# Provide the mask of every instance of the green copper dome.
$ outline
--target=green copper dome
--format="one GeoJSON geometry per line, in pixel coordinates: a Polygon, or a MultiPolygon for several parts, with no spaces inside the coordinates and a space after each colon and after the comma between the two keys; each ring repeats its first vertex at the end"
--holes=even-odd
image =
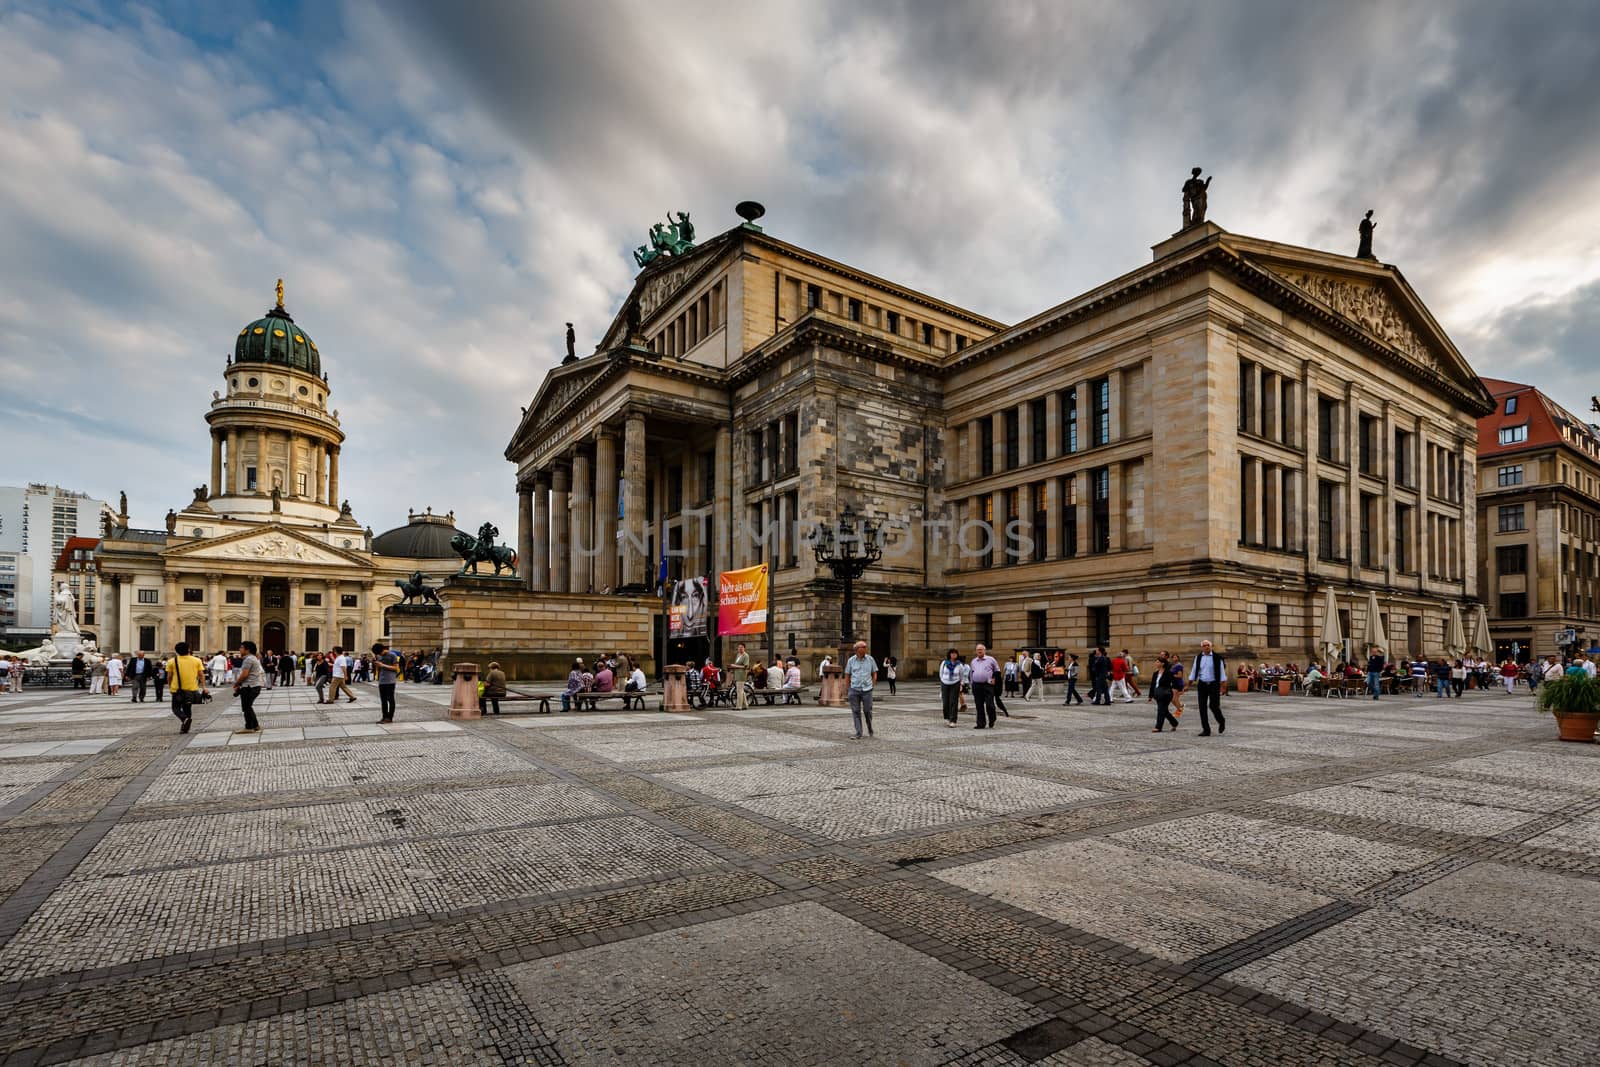
{"type": "Polygon", "coordinates": [[[253,363],[284,366],[321,376],[320,355],[314,342],[294,321],[282,304],[282,280],[278,284],[278,303],[261,318],[245,326],[240,332],[236,341],[233,362],[237,364],[253,363]]]}

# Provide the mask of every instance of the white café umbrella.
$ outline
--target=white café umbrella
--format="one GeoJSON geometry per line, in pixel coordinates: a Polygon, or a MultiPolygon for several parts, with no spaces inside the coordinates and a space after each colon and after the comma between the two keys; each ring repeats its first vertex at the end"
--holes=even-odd
{"type": "Polygon", "coordinates": [[[1483,604],[1478,604],[1476,614],[1472,637],[1468,650],[1478,657],[1489,657],[1493,651],[1493,640],[1490,633],[1486,610],[1483,604]]]}
{"type": "Polygon", "coordinates": [[[1365,649],[1369,651],[1374,648],[1387,652],[1388,639],[1385,633],[1377,596],[1375,591],[1369,591],[1365,623],[1362,635],[1362,642],[1365,649]]]}
{"type": "Polygon", "coordinates": [[[1464,655],[1466,643],[1464,632],[1463,622],[1458,603],[1451,601],[1444,645],[1444,650],[1451,659],[1458,659],[1464,655]]]}
{"type": "Polygon", "coordinates": [[[1342,658],[1344,639],[1340,623],[1337,600],[1334,591],[1331,586],[1327,589],[1324,610],[1324,618],[1319,639],[1320,648],[1330,666],[1342,658]]]}

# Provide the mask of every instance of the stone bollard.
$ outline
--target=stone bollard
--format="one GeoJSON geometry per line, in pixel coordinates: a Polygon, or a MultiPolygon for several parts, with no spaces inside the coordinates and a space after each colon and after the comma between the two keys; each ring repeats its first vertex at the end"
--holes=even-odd
{"type": "Polygon", "coordinates": [[[823,669],[823,677],[821,682],[819,704],[828,707],[848,707],[848,684],[843,668],[837,665],[830,665],[823,669]]]}
{"type": "Polygon", "coordinates": [[[480,719],[481,713],[478,704],[478,669],[475,663],[460,662],[453,664],[453,683],[449,719],[480,719]]]}
{"type": "Polygon", "coordinates": [[[687,712],[692,710],[687,698],[686,667],[673,664],[664,667],[664,697],[663,710],[669,712],[687,712]]]}

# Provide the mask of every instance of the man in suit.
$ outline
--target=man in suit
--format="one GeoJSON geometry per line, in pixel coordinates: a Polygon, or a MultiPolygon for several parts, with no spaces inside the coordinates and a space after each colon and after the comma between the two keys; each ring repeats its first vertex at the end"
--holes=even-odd
{"type": "Polygon", "coordinates": [[[152,680],[155,669],[154,661],[146,657],[142,650],[136,650],[127,667],[132,695],[130,702],[144,702],[146,698],[147,685],[152,680]]]}
{"type": "Polygon", "coordinates": [[[1111,670],[1111,661],[1106,655],[1103,647],[1097,645],[1090,655],[1089,668],[1091,687],[1091,705],[1110,704],[1109,685],[1111,670]]]}
{"type": "Polygon", "coordinates": [[[1227,668],[1225,658],[1214,652],[1212,642],[1206,639],[1201,645],[1201,652],[1195,657],[1188,681],[1198,689],[1202,729],[1199,736],[1205,737],[1212,735],[1208,711],[1215,715],[1218,734],[1225,733],[1225,721],[1220,705],[1220,693],[1227,680],[1227,668]]]}

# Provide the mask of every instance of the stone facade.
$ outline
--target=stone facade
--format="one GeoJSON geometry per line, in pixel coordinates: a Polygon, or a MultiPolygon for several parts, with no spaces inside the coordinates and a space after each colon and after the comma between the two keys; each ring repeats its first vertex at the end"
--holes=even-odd
{"type": "Polygon", "coordinates": [[[387,638],[393,648],[407,652],[426,651],[443,647],[444,635],[444,617],[442,607],[437,605],[397,604],[387,610],[388,627],[387,638]]]}
{"type": "MultiPolygon", "coordinates": [[[[1368,589],[1380,591],[1393,652],[1439,652],[1450,603],[1476,598],[1474,514],[1475,419],[1490,407],[1483,387],[1395,267],[1232,234],[1207,222],[1156,245],[1152,264],[1009,327],[739,226],[685,257],[647,268],[595,354],[551,372],[506,450],[518,469],[525,582],[530,590],[652,590],[664,554],[669,577],[708,575],[757,562],[771,563],[772,646],[812,665],[840,641],[840,587],[809,551],[808,533],[853,511],[884,526],[884,557],[857,586],[851,631],[901,660],[903,677],[929,672],[948,646],[1088,648],[1101,639],[1142,656],[1209,637],[1239,656],[1298,661],[1310,656],[1328,587],[1346,604],[1345,634],[1360,624],[1368,589]]],[[[670,654],[727,656],[728,648],[684,643],[670,654]]]]}
{"type": "Polygon", "coordinates": [[[455,576],[438,590],[444,608],[441,643],[445,651],[444,664],[465,660],[485,669],[489,661],[498,661],[510,679],[565,679],[574,656],[592,660],[601,651],[624,653],[644,660],[646,672],[653,672],[656,658],[651,649],[653,620],[659,612],[659,603],[649,598],[616,595],[532,593],[515,581],[455,576]]]}

